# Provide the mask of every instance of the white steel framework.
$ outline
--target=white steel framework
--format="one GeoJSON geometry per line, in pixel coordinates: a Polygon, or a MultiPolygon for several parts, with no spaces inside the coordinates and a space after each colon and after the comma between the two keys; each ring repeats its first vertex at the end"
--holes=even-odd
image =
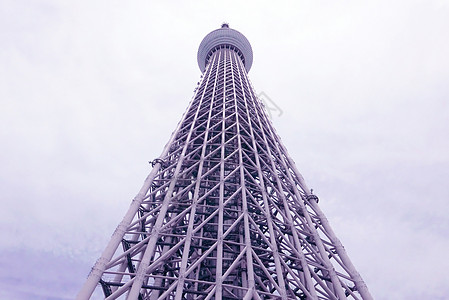
{"type": "MultiPolygon", "coordinates": [[[[311,193],[276,133],[261,103],[256,97],[247,75],[250,65],[244,61],[248,50],[240,51],[237,44],[225,40],[222,44],[215,45],[206,53],[205,70],[195,94],[178,126],[159,158],[153,161],[153,168],[139,193],[133,200],[123,220],[118,226],[102,255],[92,269],[85,284],[78,295],[78,299],[89,299],[96,287],[101,287],[106,299],[274,299],[372,299],[364,282],[350,261],[342,245],[332,230],[326,218],[317,205],[318,198],[311,193]]],[[[238,32],[224,25],[222,35],[238,32]]]]}

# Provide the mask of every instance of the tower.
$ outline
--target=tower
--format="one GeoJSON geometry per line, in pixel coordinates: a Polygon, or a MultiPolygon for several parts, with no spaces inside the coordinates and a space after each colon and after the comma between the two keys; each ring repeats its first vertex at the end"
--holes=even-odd
{"type": "Polygon", "coordinates": [[[372,299],[365,284],[351,262],[318,205],[318,198],[311,193],[276,133],[261,103],[256,96],[247,76],[253,60],[251,45],[241,33],[224,24],[221,28],[211,32],[201,42],[198,52],[198,64],[203,74],[194,96],[181,120],[159,158],[152,162],[153,168],[101,256],[95,264],[85,284],[78,295],[78,299],[89,299],[96,286],[101,287],[107,299],[256,299],[372,299]]]}

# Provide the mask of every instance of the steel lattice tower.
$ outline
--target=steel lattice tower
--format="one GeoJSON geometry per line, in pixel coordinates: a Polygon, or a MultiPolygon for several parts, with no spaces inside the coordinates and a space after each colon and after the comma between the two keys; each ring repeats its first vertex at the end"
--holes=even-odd
{"type": "Polygon", "coordinates": [[[198,62],[203,75],[195,94],[180,122],[159,158],[153,161],[153,168],[103,253],[92,269],[85,284],[78,295],[78,299],[89,299],[97,285],[101,287],[106,298],[149,299],[372,299],[367,288],[317,204],[318,198],[311,193],[275,131],[261,102],[256,96],[247,76],[252,64],[252,50],[247,38],[225,25],[206,36],[198,49],[198,62]]]}

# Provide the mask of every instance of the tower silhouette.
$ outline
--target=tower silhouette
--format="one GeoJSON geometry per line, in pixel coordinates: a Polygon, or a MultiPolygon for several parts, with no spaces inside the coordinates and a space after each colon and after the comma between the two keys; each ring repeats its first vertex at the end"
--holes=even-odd
{"type": "Polygon", "coordinates": [[[364,282],[354,267],[318,205],[318,198],[311,193],[275,131],[262,103],[256,96],[247,76],[252,64],[252,51],[250,43],[241,33],[224,24],[221,28],[211,32],[201,42],[198,52],[198,63],[203,74],[191,102],[159,158],[152,161],[153,168],[101,256],[95,264],[77,299],[89,299],[96,287],[101,287],[106,299],[111,299],[296,299],[372,299],[364,282]]]}

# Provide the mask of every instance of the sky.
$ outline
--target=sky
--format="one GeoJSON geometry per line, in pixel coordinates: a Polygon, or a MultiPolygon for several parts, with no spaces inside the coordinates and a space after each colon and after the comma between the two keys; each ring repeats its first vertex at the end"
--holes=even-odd
{"type": "Polygon", "coordinates": [[[147,163],[159,156],[192,97],[201,73],[197,65],[196,52],[203,37],[225,21],[248,38],[253,48],[254,60],[249,76],[257,94],[262,93],[280,109],[271,116],[275,127],[307,183],[321,199],[319,203],[375,299],[449,299],[448,269],[449,231],[449,1],[382,0],[376,1],[159,1],[111,1],[1,0],[0,9],[0,299],[73,299],[152,167],[147,163]]]}

